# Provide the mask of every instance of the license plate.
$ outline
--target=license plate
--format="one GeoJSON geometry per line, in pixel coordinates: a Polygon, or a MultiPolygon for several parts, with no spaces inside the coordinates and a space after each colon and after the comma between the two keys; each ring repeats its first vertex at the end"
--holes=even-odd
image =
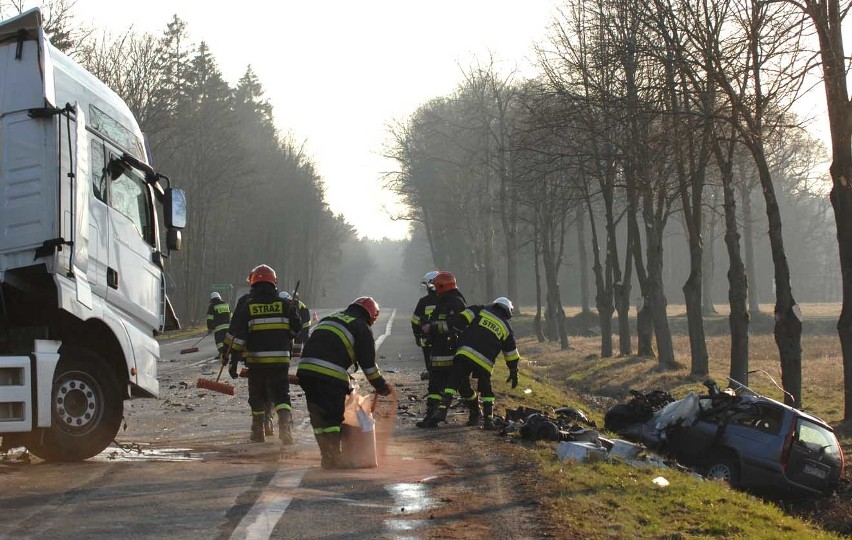
{"type": "Polygon", "coordinates": [[[827,476],[827,471],[821,468],[810,465],[805,465],[803,469],[803,473],[809,475],[814,476],[821,479],[825,479],[827,476]]]}

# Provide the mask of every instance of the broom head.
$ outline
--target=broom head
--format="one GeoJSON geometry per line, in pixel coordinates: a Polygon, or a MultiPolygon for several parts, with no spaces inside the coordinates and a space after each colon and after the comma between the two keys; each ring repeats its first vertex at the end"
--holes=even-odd
{"type": "Polygon", "coordinates": [[[201,378],[199,378],[196,385],[200,389],[206,389],[220,393],[233,396],[235,394],[235,390],[232,385],[222,382],[201,378]]]}
{"type": "Polygon", "coordinates": [[[200,351],[198,347],[191,347],[184,349],[180,350],[180,354],[187,354],[196,352],[200,351]]]}

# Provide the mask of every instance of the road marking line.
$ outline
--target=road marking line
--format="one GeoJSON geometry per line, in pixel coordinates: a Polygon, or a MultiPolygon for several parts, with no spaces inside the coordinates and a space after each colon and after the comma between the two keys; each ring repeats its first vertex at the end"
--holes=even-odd
{"type": "Polygon", "coordinates": [[[266,540],[270,538],[276,525],[293,499],[288,491],[298,487],[308,469],[287,470],[279,469],[269,483],[263,490],[260,496],[253,506],[240,522],[230,538],[237,540],[266,540]]]}
{"type": "Polygon", "coordinates": [[[391,334],[393,323],[397,311],[395,308],[392,312],[388,322],[386,326],[385,333],[380,336],[376,341],[376,351],[377,351],[385,339],[391,334]]]}

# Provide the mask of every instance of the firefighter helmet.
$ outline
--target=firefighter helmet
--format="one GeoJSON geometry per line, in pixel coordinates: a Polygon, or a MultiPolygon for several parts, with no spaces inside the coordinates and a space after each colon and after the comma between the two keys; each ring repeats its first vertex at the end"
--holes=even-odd
{"type": "Polygon", "coordinates": [[[430,271],[424,275],[421,281],[421,285],[428,290],[434,290],[434,286],[433,286],[432,282],[439,272],[437,271],[430,271]]]}
{"type": "Polygon", "coordinates": [[[254,268],[248,276],[248,280],[251,286],[261,282],[267,282],[277,286],[277,276],[275,270],[269,266],[264,264],[261,264],[254,268]]]}
{"type": "Polygon", "coordinates": [[[281,290],[279,293],[279,297],[282,299],[288,300],[292,300],[292,296],[289,292],[285,290],[281,290]]]}
{"type": "Polygon", "coordinates": [[[499,297],[493,301],[494,305],[501,308],[506,314],[508,318],[512,317],[514,313],[514,308],[512,302],[508,298],[504,297],[499,297]]]}
{"type": "Polygon", "coordinates": [[[378,318],[380,312],[380,308],[377,302],[371,297],[366,296],[355,299],[348,307],[357,306],[363,310],[368,315],[369,323],[372,326],[378,318]]]}
{"type": "Polygon", "coordinates": [[[221,295],[217,292],[212,292],[210,295],[210,300],[212,300],[216,299],[221,300],[221,295]]]}
{"type": "Polygon", "coordinates": [[[446,271],[442,271],[437,273],[437,274],[432,281],[432,283],[438,295],[442,295],[448,291],[457,289],[457,283],[453,273],[446,271]]]}

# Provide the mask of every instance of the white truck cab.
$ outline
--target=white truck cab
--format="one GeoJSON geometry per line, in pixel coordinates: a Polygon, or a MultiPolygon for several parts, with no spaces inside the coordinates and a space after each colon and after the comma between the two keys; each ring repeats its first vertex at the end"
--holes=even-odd
{"type": "Polygon", "coordinates": [[[0,23],[0,438],[0,449],[24,446],[42,459],[69,461],[86,459],[102,451],[114,440],[123,416],[123,400],[133,397],[157,397],[159,345],[154,335],[179,326],[167,298],[163,269],[168,251],[179,249],[187,214],[184,192],[171,186],[168,178],[153,171],[140,128],[127,105],[107,86],[47,41],[38,8],[0,23]]]}

